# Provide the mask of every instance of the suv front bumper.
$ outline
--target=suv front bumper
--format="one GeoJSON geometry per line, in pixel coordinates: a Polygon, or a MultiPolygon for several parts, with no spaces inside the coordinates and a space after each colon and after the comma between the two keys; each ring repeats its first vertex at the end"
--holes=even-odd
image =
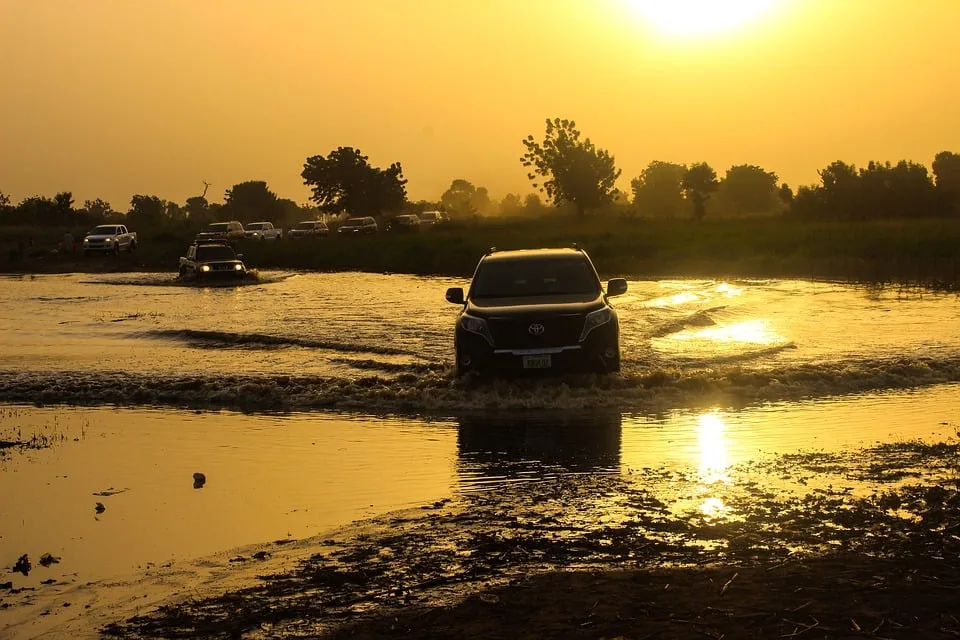
{"type": "Polygon", "coordinates": [[[483,337],[457,327],[455,337],[456,364],[458,373],[463,374],[472,371],[511,374],[543,374],[573,372],[617,372],[620,368],[619,331],[617,319],[596,328],[582,341],[574,344],[555,347],[535,348],[504,348],[492,347],[483,337]]]}

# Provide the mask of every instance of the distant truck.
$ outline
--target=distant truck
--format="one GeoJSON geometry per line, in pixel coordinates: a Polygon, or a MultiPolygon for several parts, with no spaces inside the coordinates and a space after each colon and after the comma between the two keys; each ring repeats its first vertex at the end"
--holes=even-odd
{"type": "Polygon", "coordinates": [[[275,228],[272,222],[252,222],[245,225],[245,234],[248,239],[259,240],[278,240],[282,239],[283,230],[279,228],[275,228]]]}
{"type": "Polygon", "coordinates": [[[85,256],[100,252],[118,254],[122,251],[132,252],[136,250],[137,244],[137,236],[135,232],[130,232],[125,225],[99,225],[85,235],[82,242],[82,249],[85,256]]]}

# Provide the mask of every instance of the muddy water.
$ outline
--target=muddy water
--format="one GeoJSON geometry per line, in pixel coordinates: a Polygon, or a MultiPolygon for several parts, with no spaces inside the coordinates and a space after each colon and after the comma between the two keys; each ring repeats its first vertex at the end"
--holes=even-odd
{"type": "Polygon", "coordinates": [[[777,453],[845,448],[889,440],[951,436],[960,417],[960,305],[956,297],[808,282],[630,282],[630,294],[619,299],[625,373],[616,377],[482,383],[460,382],[451,376],[451,327],[457,309],[442,302],[445,287],[466,284],[454,279],[365,274],[270,274],[244,287],[200,288],[179,286],[168,276],[128,274],[120,276],[41,276],[0,280],[0,401],[43,404],[70,402],[86,407],[7,405],[0,413],[0,440],[35,440],[42,448],[6,448],[0,459],[0,566],[10,567],[21,553],[59,555],[61,563],[16,580],[22,585],[52,577],[89,580],[254,542],[312,535],[359,518],[521,482],[545,482],[574,473],[631,476],[646,468],[681,472],[694,483],[675,491],[674,508],[733,518],[724,505],[725,488],[747,480],[741,466],[777,453]],[[193,489],[192,473],[206,473],[207,485],[193,489]]]}

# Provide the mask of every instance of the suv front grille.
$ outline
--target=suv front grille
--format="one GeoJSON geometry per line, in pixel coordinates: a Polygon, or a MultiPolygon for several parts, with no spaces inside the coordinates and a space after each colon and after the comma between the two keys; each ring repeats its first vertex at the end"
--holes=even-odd
{"type": "Polygon", "coordinates": [[[584,325],[584,316],[579,314],[532,316],[500,318],[494,317],[487,320],[488,326],[494,338],[495,349],[531,349],[567,346],[577,344],[584,325]],[[537,335],[536,328],[531,332],[531,325],[542,325],[543,331],[537,335]]]}

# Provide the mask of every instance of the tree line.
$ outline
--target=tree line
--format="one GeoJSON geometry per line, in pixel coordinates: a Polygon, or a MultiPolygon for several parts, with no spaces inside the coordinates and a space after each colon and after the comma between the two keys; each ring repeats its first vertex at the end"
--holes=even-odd
{"type": "Polygon", "coordinates": [[[630,181],[630,194],[615,186],[621,174],[612,155],[582,136],[573,120],[548,118],[542,140],[530,135],[521,141],[525,150],[520,160],[534,188],[548,198],[546,204],[538,194],[508,194],[499,202],[492,201],[486,188],[458,177],[437,201],[408,201],[401,162],[393,162],[385,168],[374,167],[358,148],[344,147],[306,159],[300,176],[311,191],[310,205],[278,197],[264,181],[243,181],[226,190],[223,204],[209,202],[205,193],[187,199],[183,204],[144,194],[133,195],[126,211],[119,212],[102,199],[88,200],[78,207],[70,191],[61,192],[52,197],[32,196],[15,205],[0,191],[0,224],[80,225],[114,221],[149,227],[205,224],[212,221],[238,220],[244,223],[267,219],[284,226],[326,215],[392,215],[440,208],[455,217],[496,215],[541,215],[549,211],[568,209],[581,216],[591,212],[615,209],[628,214],[653,217],[702,219],[708,216],[786,215],[802,218],[859,220],[871,218],[960,216],[960,154],[947,151],[936,154],[930,173],[924,165],[904,160],[895,163],[871,161],[861,169],[838,160],[819,171],[819,184],[801,186],[796,192],[773,172],[749,163],[730,167],[721,178],[707,162],[684,164],[655,160],[630,181]]]}

